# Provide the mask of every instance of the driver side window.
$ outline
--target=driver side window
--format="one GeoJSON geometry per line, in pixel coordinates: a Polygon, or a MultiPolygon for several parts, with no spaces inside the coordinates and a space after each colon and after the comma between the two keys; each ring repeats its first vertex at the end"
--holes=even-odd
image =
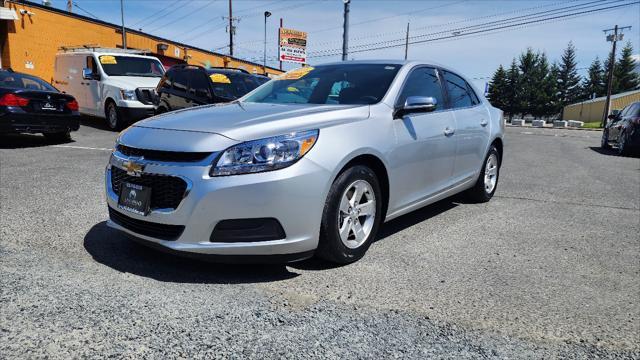
{"type": "Polygon", "coordinates": [[[407,98],[411,96],[434,97],[437,102],[437,110],[444,108],[444,103],[442,90],[439,79],[434,68],[426,67],[420,67],[422,68],[415,69],[409,74],[397,102],[397,106],[401,106],[405,104],[407,98]]]}

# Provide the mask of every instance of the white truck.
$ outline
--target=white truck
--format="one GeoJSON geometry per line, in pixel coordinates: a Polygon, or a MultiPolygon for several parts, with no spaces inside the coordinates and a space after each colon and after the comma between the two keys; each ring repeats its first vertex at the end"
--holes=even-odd
{"type": "Polygon", "coordinates": [[[60,90],[72,95],[76,98],[79,104],[79,111],[83,114],[104,118],[109,128],[113,130],[119,130],[129,124],[154,114],[154,105],[155,89],[164,73],[164,67],[156,57],[143,55],[138,51],[87,47],[63,48],[56,56],[53,84],[60,90]]]}

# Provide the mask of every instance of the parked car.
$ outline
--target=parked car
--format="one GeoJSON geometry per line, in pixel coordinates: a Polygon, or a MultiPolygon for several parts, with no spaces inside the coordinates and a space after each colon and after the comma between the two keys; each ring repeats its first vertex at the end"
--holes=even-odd
{"type": "Polygon", "coordinates": [[[253,75],[244,70],[227,68],[206,68],[195,65],[182,64],[171,67],[166,73],[158,85],[157,89],[156,112],[161,113],[194,106],[232,101],[246,94],[265,82],[266,77],[253,75]]]}
{"type": "Polygon", "coordinates": [[[335,63],[291,71],[267,83],[237,101],[219,106],[204,106],[160,115],[129,127],[118,138],[106,170],[106,196],[110,217],[109,225],[147,244],[184,255],[203,256],[224,261],[297,261],[314,255],[338,263],[349,263],[362,257],[375,238],[380,224],[462,191],[475,201],[489,201],[496,190],[503,153],[504,124],[501,111],[495,108],[457,72],[441,66],[413,61],[359,61],[335,63]]]}
{"type": "Polygon", "coordinates": [[[613,144],[617,149],[619,155],[627,155],[640,150],[640,102],[635,102],[625,107],[622,111],[609,115],[607,123],[603,131],[601,142],[602,149],[609,149],[613,144]]]}
{"type": "Polygon", "coordinates": [[[118,130],[123,128],[127,125],[154,114],[154,90],[164,73],[164,68],[156,57],[141,55],[135,51],[118,49],[86,48],[73,48],[57,54],[55,64],[54,85],[77,98],[81,113],[106,119],[107,126],[113,130],[118,130]]]}
{"type": "Polygon", "coordinates": [[[61,93],[55,88],[40,78],[30,75],[13,71],[9,69],[0,69],[0,133],[42,133],[47,139],[57,142],[67,141],[71,139],[70,132],[79,130],[79,119],[78,104],[73,96],[61,93]]]}

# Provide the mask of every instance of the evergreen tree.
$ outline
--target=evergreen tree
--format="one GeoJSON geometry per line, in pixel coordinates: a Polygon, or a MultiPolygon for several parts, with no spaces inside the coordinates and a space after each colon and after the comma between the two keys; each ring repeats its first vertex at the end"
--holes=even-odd
{"type": "Polygon", "coordinates": [[[562,55],[558,71],[558,88],[560,104],[563,106],[576,102],[580,98],[581,92],[580,83],[581,79],[577,71],[576,54],[576,50],[572,42],[570,42],[562,55]]]}
{"type": "Polygon", "coordinates": [[[613,93],[619,93],[636,89],[640,84],[640,76],[635,72],[636,62],[632,56],[633,50],[631,42],[627,42],[622,50],[620,59],[616,62],[614,70],[614,89],[613,93]]]}
{"type": "Polygon", "coordinates": [[[507,96],[508,88],[507,77],[507,73],[501,64],[494,74],[491,81],[489,85],[488,98],[491,104],[495,107],[501,109],[505,109],[508,101],[507,96]]]}
{"type": "MultiPolygon", "coordinates": [[[[555,111],[554,106],[555,94],[555,90],[557,86],[557,78],[551,74],[549,63],[545,53],[536,53],[534,66],[530,78],[531,86],[527,86],[529,103],[530,108],[529,113],[537,118],[553,114],[555,111]]],[[[555,71],[557,72],[557,65],[555,71]]]]}
{"type": "Polygon", "coordinates": [[[591,64],[588,70],[587,78],[585,78],[581,86],[581,97],[583,100],[590,99],[595,95],[595,97],[598,97],[606,95],[606,75],[603,68],[601,63],[598,57],[591,63],[591,64]]]}
{"type": "Polygon", "coordinates": [[[563,111],[564,105],[561,99],[561,93],[559,87],[559,81],[558,81],[561,71],[561,67],[555,62],[551,67],[547,77],[545,81],[545,86],[544,90],[548,97],[548,105],[545,112],[543,112],[545,116],[554,116],[559,115],[563,111]]]}
{"type": "Polygon", "coordinates": [[[530,47],[526,51],[519,56],[518,66],[518,70],[520,74],[520,85],[516,92],[515,100],[517,108],[522,115],[531,114],[533,106],[533,100],[532,96],[533,92],[534,74],[536,65],[538,60],[538,57],[530,47]]]}
{"type": "Polygon", "coordinates": [[[517,63],[515,58],[513,58],[511,65],[507,73],[507,87],[505,93],[505,100],[506,102],[503,111],[507,112],[509,116],[509,121],[513,120],[514,114],[521,113],[521,109],[518,103],[519,99],[519,92],[521,81],[520,74],[517,63]]]}

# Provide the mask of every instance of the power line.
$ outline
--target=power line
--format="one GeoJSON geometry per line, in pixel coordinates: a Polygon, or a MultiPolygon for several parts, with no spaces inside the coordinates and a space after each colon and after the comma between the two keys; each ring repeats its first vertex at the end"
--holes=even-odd
{"type": "MultiPolygon", "coordinates": [[[[616,5],[595,9],[590,9],[568,14],[557,15],[541,19],[526,21],[514,24],[503,25],[485,29],[476,30],[464,33],[453,34],[442,36],[437,38],[421,40],[410,41],[409,45],[419,44],[441,40],[448,39],[465,37],[470,35],[484,33],[498,30],[521,27],[526,25],[530,25],[554,20],[563,19],[570,17],[575,17],[602,11],[610,10],[640,3],[639,1],[634,1],[634,2],[616,5]]],[[[354,50],[350,50],[351,53],[357,53],[392,48],[404,46],[404,44],[393,44],[391,45],[387,45],[354,50]]],[[[308,58],[314,58],[340,55],[339,51],[331,54],[309,55],[308,58]]]]}
{"type": "Polygon", "coordinates": [[[167,6],[160,9],[159,11],[155,12],[148,16],[142,19],[137,21],[131,25],[129,26],[135,26],[135,25],[143,23],[150,19],[154,17],[177,4],[180,0],[175,0],[177,1],[172,2],[168,5],[167,6]]]}
{"type": "MultiPolygon", "coordinates": [[[[415,35],[410,37],[410,40],[420,39],[426,37],[431,37],[443,34],[451,34],[454,36],[458,36],[463,32],[480,29],[496,25],[500,25],[504,26],[504,24],[517,22],[519,23],[523,20],[528,20],[565,12],[578,10],[589,9],[603,5],[603,3],[599,1],[594,1],[582,4],[575,6],[559,8],[531,14],[509,18],[501,19],[494,21],[445,30],[431,33],[415,35]]],[[[404,42],[405,38],[399,38],[395,39],[364,44],[356,45],[351,48],[355,49],[366,48],[385,45],[388,45],[395,42],[404,42]]],[[[319,51],[310,52],[309,57],[319,56],[319,54],[326,52],[334,52],[339,49],[333,48],[334,49],[317,50],[319,51]]],[[[628,0],[614,0],[606,3],[607,5],[628,0]]],[[[393,47],[403,45],[401,44],[395,44],[393,47]]],[[[411,44],[415,42],[410,42],[411,44]]]]}
{"type": "Polygon", "coordinates": [[[73,5],[80,10],[84,12],[92,17],[96,19],[101,20],[101,19],[92,13],[86,10],[79,6],[77,2],[73,2],[73,5]]]}
{"type": "MultiPolygon", "coordinates": [[[[144,27],[147,27],[155,23],[159,20],[166,18],[166,16],[170,14],[171,12],[171,8],[170,11],[165,14],[162,14],[155,17],[157,18],[151,19],[151,21],[144,24],[144,27]]],[[[191,4],[194,0],[187,0],[186,2],[182,4],[182,6],[178,11],[187,7],[187,5],[191,4]]],[[[138,26],[141,27],[143,26],[138,26]]]]}
{"type": "Polygon", "coordinates": [[[165,23],[153,29],[149,30],[149,32],[155,31],[173,23],[176,23],[181,20],[198,12],[199,12],[213,4],[216,1],[214,0],[207,2],[202,6],[201,6],[186,14],[178,18],[165,23]]]}

